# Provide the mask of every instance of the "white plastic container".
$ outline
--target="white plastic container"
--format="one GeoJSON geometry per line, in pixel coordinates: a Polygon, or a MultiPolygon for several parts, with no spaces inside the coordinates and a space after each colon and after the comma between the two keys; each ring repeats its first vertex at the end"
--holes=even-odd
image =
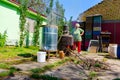
{"type": "Polygon", "coordinates": [[[40,62],[46,62],[46,52],[39,51],[41,52],[37,52],[37,61],[40,62]]]}
{"type": "Polygon", "coordinates": [[[110,44],[108,48],[108,52],[111,57],[117,58],[117,49],[118,45],[116,44],[110,44]]]}

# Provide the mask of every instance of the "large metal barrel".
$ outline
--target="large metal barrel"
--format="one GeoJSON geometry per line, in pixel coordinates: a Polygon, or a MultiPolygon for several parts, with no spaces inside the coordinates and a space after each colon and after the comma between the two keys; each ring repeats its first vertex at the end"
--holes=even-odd
{"type": "Polygon", "coordinates": [[[43,30],[43,46],[44,50],[48,50],[55,51],[57,50],[57,45],[58,33],[58,29],[55,27],[44,27],[43,30]]]}
{"type": "MultiPolygon", "coordinates": [[[[65,49],[65,47],[74,45],[73,44],[73,36],[71,35],[64,34],[63,36],[62,34],[60,41],[58,45],[58,49],[60,50],[64,50],[65,49]]],[[[65,52],[66,51],[64,51],[64,52],[65,52]]]]}

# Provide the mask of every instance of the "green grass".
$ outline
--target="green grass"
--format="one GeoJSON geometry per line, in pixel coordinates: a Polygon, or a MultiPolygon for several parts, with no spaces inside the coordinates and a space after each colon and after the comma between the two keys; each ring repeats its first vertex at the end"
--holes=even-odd
{"type": "Polygon", "coordinates": [[[0,63],[0,68],[5,69],[9,69],[10,67],[11,66],[5,63],[0,63]]]}
{"type": "Polygon", "coordinates": [[[9,71],[4,71],[6,72],[1,72],[0,75],[0,77],[4,77],[9,75],[9,71]]]}
{"type": "Polygon", "coordinates": [[[28,57],[30,57],[30,54],[32,57],[32,55],[36,55],[37,51],[38,51],[38,47],[31,47],[27,48],[21,47],[23,48],[11,46],[6,46],[4,47],[0,47],[0,62],[7,61],[9,61],[19,59],[24,58],[24,56],[28,57]],[[23,56],[19,56],[21,55],[25,55],[23,56]],[[29,55],[28,55],[28,54],[29,54],[29,55]]]}
{"type": "Polygon", "coordinates": [[[96,77],[97,76],[97,72],[93,71],[90,71],[89,73],[89,77],[92,78],[96,77]]]}
{"type": "Polygon", "coordinates": [[[98,63],[96,63],[95,62],[94,67],[98,67],[101,68],[102,66],[102,64],[98,63]]]}
{"type": "Polygon", "coordinates": [[[38,51],[38,47],[33,47],[25,48],[23,47],[19,48],[21,47],[10,46],[6,46],[4,47],[0,47],[0,69],[5,69],[9,71],[5,71],[0,73],[0,77],[8,76],[9,75],[13,75],[14,71],[15,72],[20,70],[14,68],[13,66],[12,68],[12,64],[17,64],[25,62],[29,60],[29,61],[33,59],[32,58],[36,56],[38,51]]]}
{"type": "Polygon", "coordinates": [[[10,67],[8,71],[6,71],[0,72],[0,77],[10,76],[14,76],[14,72],[19,71],[20,71],[20,70],[13,67],[10,67]]]}

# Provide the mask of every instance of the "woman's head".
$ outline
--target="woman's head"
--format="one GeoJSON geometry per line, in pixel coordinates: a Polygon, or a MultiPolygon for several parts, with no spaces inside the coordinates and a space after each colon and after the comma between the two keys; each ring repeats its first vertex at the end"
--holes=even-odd
{"type": "Polygon", "coordinates": [[[79,22],[78,24],[77,22],[75,25],[76,28],[79,28],[80,26],[79,22]]]}

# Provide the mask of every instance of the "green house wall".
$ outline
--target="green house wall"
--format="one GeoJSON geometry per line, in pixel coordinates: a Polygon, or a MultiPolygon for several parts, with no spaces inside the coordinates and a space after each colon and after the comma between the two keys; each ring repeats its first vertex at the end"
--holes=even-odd
{"type": "Polygon", "coordinates": [[[1,1],[0,3],[0,33],[3,33],[6,29],[7,31],[7,33],[8,39],[12,39],[17,40],[19,39],[19,35],[18,37],[19,33],[19,18],[18,9],[14,7],[10,6],[6,4],[3,4],[1,1]]]}
{"type": "MultiPolygon", "coordinates": [[[[15,45],[16,41],[18,42],[19,40],[20,31],[19,28],[19,16],[20,18],[19,10],[19,6],[16,5],[12,3],[7,0],[0,0],[0,33],[4,33],[5,30],[7,30],[7,37],[8,35],[7,40],[8,46],[10,42],[10,45],[15,45]]],[[[28,10],[27,13],[27,17],[35,21],[36,17],[37,19],[37,14],[33,12],[28,10]]],[[[40,41],[40,45],[42,40],[42,34],[41,36],[42,32],[41,34],[42,30],[41,32],[42,29],[40,29],[40,39],[39,37],[40,41]]],[[[32,36],[33,32],[31,32],[30,35],[30,37],[31,35],[30,40],[32,40],[32,36]]],[[[42,18],[46,20],[45,18],[41,16],[42,18]]]]}

